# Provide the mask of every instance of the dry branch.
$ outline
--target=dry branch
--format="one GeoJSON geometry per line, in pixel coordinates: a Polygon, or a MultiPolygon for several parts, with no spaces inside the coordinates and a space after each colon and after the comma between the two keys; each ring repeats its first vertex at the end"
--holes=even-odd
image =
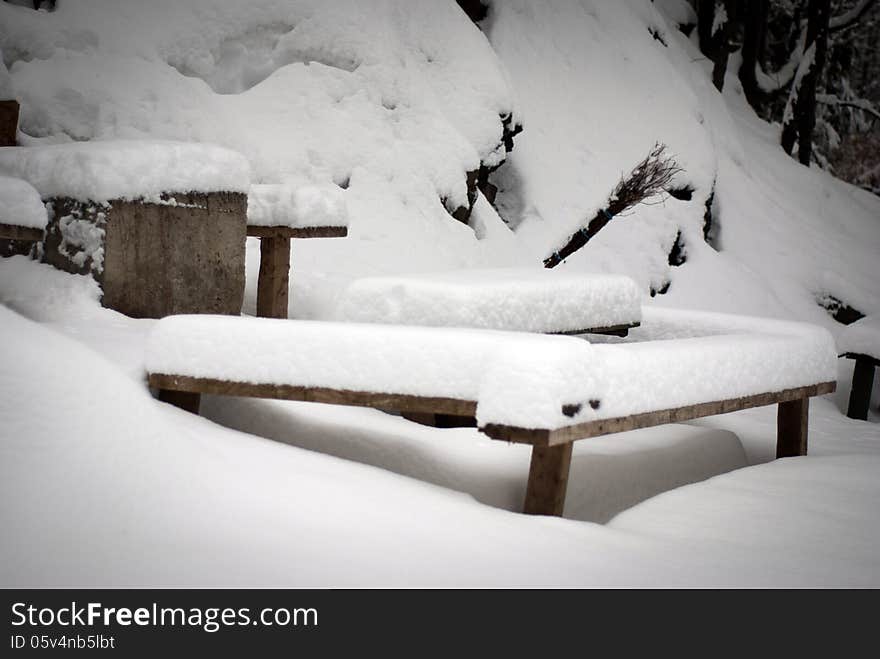
{"type": "Polygon", "coordinates": [[[553,268],[570,255],[580,249],[607,224],[613,217],[654,196],[664,192],[670,186],[675,175],[682,170],[667,152],[664,144],[656,143],[645,159],[638,163],[628,176],[622,178],[609,198],[606,206],[597,212],[588,224],[572,235],[565,244],[544,260],[544,267],[553,268]]]}

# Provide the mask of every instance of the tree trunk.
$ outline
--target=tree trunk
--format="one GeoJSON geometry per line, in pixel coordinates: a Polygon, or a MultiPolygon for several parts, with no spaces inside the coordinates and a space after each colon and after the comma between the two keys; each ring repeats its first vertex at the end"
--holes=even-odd
{"type": "Polygon", "coordinates": [[[768,7],[767,0],[744,0],[742,13],[743,21],[743,31],[742,64],[739,71],[739,77],[747,100],[756,111],[763,106],[764,96],[758,85],[756,71],[758,64],[762,58],[766,35],[766,29],[768,17],[768,7]]]}
{"type": "Polygon", "coordinates": [[[733,28],[737,20],[736,12],[737,6],[736,0],[724,0],[724,6],[726,17],[723,24],[715,36],[716,39],[713,57],[713,82],[715,86],[719,91],[723,91],[724,82],[731,46],[731,41],[733,34],[733,28]]]}
{"type": "Polygon", "coordinates": [[[715,18],[715,4],[716,0],[698,0],[696,8],[697,12],[698,22],[697,28],[699,45],[701,52],[709,58],[714,60],[715,48],[715,42],[712,31],[715,18]]]}
{"type": "Polygon", "coordinates": [[[806,166],[810,165],[812,153],[812,142],[816,119],[816,96],[818,84],[826,60],[830,15],[831,11],[830,0],[809,0],[807,32],[804,45],[804,54],[814,48],[814,55],[804,62],[808,68],[795,80],[792,90],[792,97],[789,101],[790,109],[784,121],[781,144],[786,153],[791,154],[796,142],[798,146],[798,160],[806,166]]]}

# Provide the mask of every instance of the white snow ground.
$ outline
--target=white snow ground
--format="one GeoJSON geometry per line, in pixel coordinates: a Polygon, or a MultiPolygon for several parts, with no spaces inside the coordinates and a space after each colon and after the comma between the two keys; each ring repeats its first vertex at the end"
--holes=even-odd
{"type": "MultiPolygon", "coordinates": [[[[880,313],[880,204],[876,198],[791,161],[776,147],[778,128],[755,120],[731,75],[723,98],[715,93],[694,47],[645,0],[534,3],[498,0],[484,36],[449,2],[388,2],[371,11],[366,3],[259,0],[253,2],[157,1],[80,0],[51,14],[0,3],[1,88],[23,101],[22,140],[35,144],[87,139],[194,140],[232,148],[248,158],[254,183],[343,187],[351,231],[348,239],[294,241],[291,313],[302,318],[328,318],[352,276],[533,265],[602,203],[615,182],[659,138],[677,154],[695,191],[692,202],[666,201],[615,220],[560,270],[627,274],[641,287],[645,303],[811,321],[839,334],[841,329],[815,301],[830,293],[868,314],[880,313]],[[498,175],[500,208],[517,232],[510,231],[481,197],[470,229],[448,218],[439,198],[462,202],[465,170],[498,157],[499,115],[513,111],[526,127],[498,175]],[[702,240],[703,206],[715,181],[716,251],[702,240]],[[688,262],[670,267],[666,255],[681,230],[688,262]],[[647,292],[669,281],[669,292],[648,301],[647,292]],[[647,28],[660,29],[668,47],[652,38],[647,28]]],[[[565,520],[519,516],[528,463],[527,449],[485,439],[471,429],[431,430],[375,411],[296,403],[208,398],[199,419],[154,402],[143,387],[143,346],[153,321],[133,320],[99,307],[95,283],[14,257],[0,260],[2,359],[0,369],[0,582],[4,585],[619,585],[768,586],[879,585],[880,384],[867,423],[843,417],[853,364],[838,360],[838,392],[811,405],[810,456],[773,462],[776,411],[767,408],[581,442],[575,449],[565,520]]],[[[252,309],[259,250],[249,244],[246,310],[252,309]]]]}

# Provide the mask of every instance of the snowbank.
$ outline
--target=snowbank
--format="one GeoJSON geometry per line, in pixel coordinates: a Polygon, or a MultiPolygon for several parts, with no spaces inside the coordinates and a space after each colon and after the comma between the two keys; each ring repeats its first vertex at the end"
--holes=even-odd
{"type": "Polygon", "coordinates": [[[343,321],[432,326],[465,327],[531,332],[561,333],[636,323],[641,319],[641,295],[634,282],[623,276],[574,274],[542,269],[497,269],[460,271],[407,276],[363,278],[355,281],[343,292],[335,316],[343,321]]]}
{"type": "Polygon", "coordinates": [[[0,148],[0,172],[27,180],[44,198],[63,197],[101,202],[117,199],[159,198],[163,192],[247,192],[249,188],[249,165],[243,157],[227,149],[211,145],[162,141],[121,140],[40,146],[0,148]]]}
{"type": "Polygon", "coordinates": [[[248,195],[247,221],[249,225],[260,226],[277,226],[295,228],[326,226],[348,226],[348,213],[343,190],[335,185],[294,187],[289,185],[264,185],[251,185],[248,195]]]}
{"type": "Polygon", "coordinates": [[[4,224],[41,229],[45,229],[48,221],[46,210],[36,189],[25,181],[20,179],[6,176],[0,176],[0,224],[4,224]]]}
{"type": "MultiPolygon", "coordinates": [[[[0,377],[0,515],[7,531],[0,536],[0,582],[7,586],[289,586],[293,587],[398,586],[878,586],[876,501],[880,493],[876,431],[846,419],[826,404],[811,407],[811,457],[783,460],[762,467],[743,469],[654,498],[603,526],[514,514],[478,503],[450,487],[517,510],[527,471],[527,447],[483,439],[472,429],[431,430],[376,411],[289,402],[206,400],[206,410],[222,420],[221,411],[253,431],[274,423],[289,441],[313,442],[308,451],[233,431],[153,401],[142,385],[82,343],[0,308],[0,338],[8,350],[0,377]],[[389,472],[400,459],[418,479],[427,469],[445,488],[389,472]],[[342,460],[315,452],[341,450],[348,446],[362,456],[342,460]],[[76,387],[61,374],[77,373],[76,387]],[[383,468],[357,464],[355,458],[383,468]]],[[[620,509],[630,496],[738,466],[731,433],[669,426],[579,443],[575,448],[567,507],[586,516],[620,509]],[[611,473],[601,468],[602,460],[614,461],[611,473]]],[[[58,317],[59,329],[81,339],[87,326],[119,341],[125,334],[118,315],[93,303],[94,316],[86,327],[66,312],[58,317]]],[[[772,444],[774,410],[756,410],[715,419],[721,426],[733,421],[772,444]]],[[[33,273],[45,268],[19,257],[7,260],[33,273]]],[[[128,336],[126,354],[138,353],[142,343],[128,336]]],[[[104,351],[108,342],[94,339],[93,345],[104,351]]]]}
{"type": "Polygon", "coordinates": [[[880,315],[874,315],[863,318],[848,326],[840,335],[838,341],[838,349],[841,354],[846,353],[867,355],[880,360],[880,315]]]}

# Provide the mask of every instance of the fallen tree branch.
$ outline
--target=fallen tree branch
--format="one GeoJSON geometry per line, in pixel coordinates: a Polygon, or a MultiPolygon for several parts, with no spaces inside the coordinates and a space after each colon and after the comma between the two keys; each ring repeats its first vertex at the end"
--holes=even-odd
{"type": "Polygon", "coordinates": [[[606,206],[598,211],[588,224],[569,237],[567,242],[543,261],[545,268],[554,268],[566,258],[581,248],[617,215],[650,198],[665,191],[670,186],[675,175],[682,170],[667,153],[664,144],[656,143],[646,158],[636,165],[627,177],[621,179],[610,196],[606,206]]]}

